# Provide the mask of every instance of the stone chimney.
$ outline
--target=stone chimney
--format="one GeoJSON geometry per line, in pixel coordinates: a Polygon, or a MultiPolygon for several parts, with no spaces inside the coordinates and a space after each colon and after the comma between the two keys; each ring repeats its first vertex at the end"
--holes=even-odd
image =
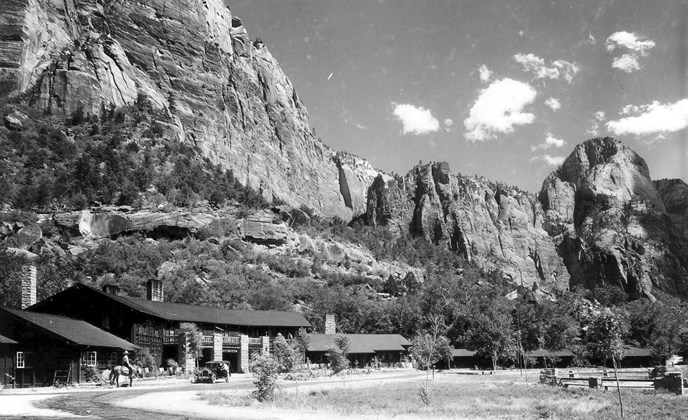
{"type": "Polygon", "coordinates": [[[37,303],[37,269],[33,263],[22,265],[21,274],[21,308],[24,309],[37,303]]]}
{"type": "Polygon", "coordinates": [[[103,285],[102,289],[104,292],[118,296],[120,295],[120,287],[114,284],[105,284],[107,285],[103,285]]]}
{"type": "Polygon", "coordinates": [[[162,280],[156,279],[149,279],[146,284],[147,288],[147,298],[148,300],[161,302],[164,301],[164,292],[162,280]]]}
{"type": "Polygon", "coordinates": [[[325,321],[325,334],[336,334],[336,328],[335,315],[333,314],[326,314],[325,321]]]}

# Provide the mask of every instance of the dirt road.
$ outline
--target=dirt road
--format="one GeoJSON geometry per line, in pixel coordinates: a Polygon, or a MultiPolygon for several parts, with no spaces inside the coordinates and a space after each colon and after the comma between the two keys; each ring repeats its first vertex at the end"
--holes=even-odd
{"type": "MultiPolygon", "coordinates": [[[[55,396],[46,395],[47,399],[35,403],[35,407],[59,411],[67,416],[81,416],[89,418],[120,419],[144,418],[148,420],[201,418],[227,418],[217,415],[218,407],[213,410],[191,409],[190,405],[196,394],[203,391],[246,392],[254,390],[253,379],[249,375],[239,378],[232,378],[228,383],[220,382],[213,384],[187,384],[165,386],[164,388],[142,387],[97,390],[86,392],[74,392],[55,396]],[[132,401],[137,408],[127,407],[122,404],[132,405],[132,401]]],[[[371,386],[382,381],[387,382],[416,380],[425,376],[415,371],[404,371],[400,372],[350,377],[344,379],[302,382],[297,386],[303,390],[314,387],[340,387],[345,381],[345,386],[371,386]]],[[[24,416],[13,416],[10,418],[46,418],[41,414],[28,413],[24,416]]],[[[297,385],[292,382],[280,382],[281,389],[291,389],[297,385]]],[[[197,408],[203,408],[204,402],[195,401],[193,405],[197,408]]],[[[238,418],[255,418],[255,414],[244,416],[238,418]]],[[[2,412],[0,407],[0,417],[2,412]]]]}

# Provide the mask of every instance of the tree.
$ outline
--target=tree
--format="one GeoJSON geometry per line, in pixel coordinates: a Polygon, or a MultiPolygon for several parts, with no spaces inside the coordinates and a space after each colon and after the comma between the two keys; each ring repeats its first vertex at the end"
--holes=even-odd
{"type": "Polygon", "coordinates": [[[294,349],[281,334],[278,334],[273,343],[273,354],[277,361],[279,372],[283,373],[292,371],[296,360],[296,355],[294,349]]]}
{"type": "Polygon", "coordinates": [[[441,334],[446,328],[442,318],[436,315],[428,315],[428,321],[429,327],[426,332],[416,335],[412,342],[411,352],[413,356],[426,370],[425,393],[427,394],[430,368],[434,368],[435,363],[444,358],[448,360],[451,356],[451,349],[448,338],[441,334]]]}
{"type": "Polygon", "coordinates": [[[514,352],[516,343],[515,336],[512,326],[512,317],[508,311],[495,302],[482,301],[484,302],[474,309],[472,314],[465,315],[465,329],[459,340],[468,348],[476,350],[478,355],[490,357],[493,365],[493,370],[496,371],[499,359],[511,356],[514,352]]]}
{"type": "Polygon", "coordinates": [[[624,346],[623,338],[628,334],[629,328],[628,318],[627,314],[621,311],[608,308],[603,308],[593,319],[588,328],[587,334],[587,338],[589,346],[595,355],[604,359],[611,358],[613,363],[616,378],[621,417],[624,418],[623,405],[618,377],[617,360],[623,359],[624,346]]]}
{"type": "Polygon", "coordinates": [[[299,355],[301,364],[306,362],[306,353],[310,344],[311,338],[306,329],[302,327],[297,332],[296,336],[293,340],[294,345],[295,349],[299,355]]]}
{"type": "Polygon", "coordinates": [[[180,330],[185,333],[188,350],[189,354],[194,358],[196,369],[199,365],[199,360],[202,356],[202,332],[198,328],[195,323],[180,323],[180,330]]]}
{"type": "Polygon", "coordinates": [[[347,358],[350,346],[350,339],[344,334],[337,334],[334,339],[334,344],[328,350],[328,358],[330,363],[330,367],[334,374],[338,373],[348,368],[350,363],[347,358]]]}
{"type": "Polygon", "coordinates": [[[253,382],[257,389],[252,393],[258,401],[274,401],[274,393],[277,386],[276,384],[279,368],[279,363],[277,359],[271,355],[255,354],[252,360],[250,368],[253,373],[253,377],[257,379],[253,382]]]}

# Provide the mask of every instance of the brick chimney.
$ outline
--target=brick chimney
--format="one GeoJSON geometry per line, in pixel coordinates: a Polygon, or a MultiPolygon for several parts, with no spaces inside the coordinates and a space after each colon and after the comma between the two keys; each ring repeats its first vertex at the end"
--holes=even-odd
{"type": "Polygon", "coordinates": [[[326,314],[325,321],[325,334],[336,334],[336,328],[335,315],[333,314],[326,314]]]}
{"type": "Polygon", "coordinates": [[[36,266],[32,263],[23,265],[20,272],[21,278],[21,308],[24,309],[37,303],[37,271],[36,266]]]}
{"type": "Polygon", "coordinates": [[[118,296],[120,295],[120,287],[114,284],[105,284],[107,285],[103,285],[102,289],[104,292],[118,296]]]}
{"type": "Polygon", "coordinates": [[[148,300],[161,302],[164,301],[164,293],[163,284],[161,280],[155,279],[148,280],[146,285],[147,287],[147,298],[148,300]]]}

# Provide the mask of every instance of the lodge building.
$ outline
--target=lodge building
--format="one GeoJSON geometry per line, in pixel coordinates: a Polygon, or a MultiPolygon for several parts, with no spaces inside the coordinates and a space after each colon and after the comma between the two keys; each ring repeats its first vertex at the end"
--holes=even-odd
{"type": "Polygon", "coordinates": [[[147,300],[121,296],[117,286],[106,286],[102,290],[82,283],[78,283],[28,308],[28,311],[64,316],[85,321],[136,346],[148,349],[155,358],[158,365],[163,366],[168,359],[174,359],[181,367],[192,368],[195,364],[189,354],[186,334],[180,330],[180,323],[195,323],[203,333],[202,362],[212,360],[225,360],[230,362],[230,369],[236,372],[248,372],[249,361],[252,353],[270,351],[273,339],[280,333],[287,338],[295,335],[299,328],[308,328],[312,325],[298,312],[284,311],[231,310],[211,307],[163,302],[164,292],[161,280],[148,280],[147,285],[147,300]]]}

